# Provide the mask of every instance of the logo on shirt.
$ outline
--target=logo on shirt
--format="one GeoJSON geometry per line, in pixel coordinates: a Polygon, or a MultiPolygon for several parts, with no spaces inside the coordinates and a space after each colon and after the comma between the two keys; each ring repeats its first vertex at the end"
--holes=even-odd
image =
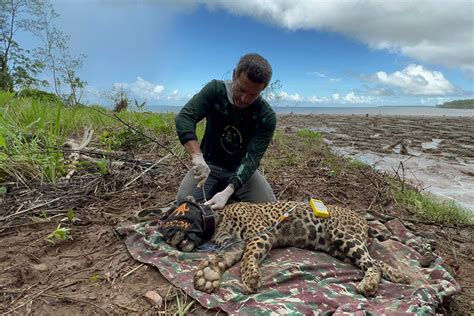
{"type": "Polygon", "coordinates": [[[242,148],[242,141],[243,143],[242,135],[238,129],[233,125],[229,125],[224,128],[224,129],[221,135],[220,140],[222,148],[229,154],[235,154],[239,152],[242,148]]]}

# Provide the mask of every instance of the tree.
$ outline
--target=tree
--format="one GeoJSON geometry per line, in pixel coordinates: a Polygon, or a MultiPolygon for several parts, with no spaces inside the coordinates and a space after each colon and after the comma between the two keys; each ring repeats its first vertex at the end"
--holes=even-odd
{"type": "Polygon", "coordinates": [[[84,89],[87,83],[79,78],[77,75],[77,70],[83,66],[83,61],[86,55],[82,54],[76,57],[71,56],[67,43],[71,37],[67,36],[57,43],[59,52],[58,63],[58,68],[61,80],[67,85],[69,89],[69,93],[65,94],[66,98],[65,99],[68,104],[79,104],[82,98],[84,91],[84,89]]]}
{"type": "Polygon", "coordinates": [[[24,30],[30,20],[29,15],[29,9],[33,3],[37,3],[37,0],[0,0],[0,90],[12,91],[15,86],[30,86],[45,83],[40,81],[34,77],[43,69],[43,64],[38,60],[32,57],[30,51],[22,48],[18,44],[15,40],[16,33],[20,30],[24,30]]]}
{"type": "Polygon", "coordinates": [[[44,63],[46,68],[50,71],[53,78],[52,86],[56,94],[69,104],[76,104],[80,102],[86,82],[81,80],[77,75],[77,70],[82,67],[86,55],[71,56],[68,45],[70,37],[66,35],[53,24],[54,20],[59,16],[49,0],[35,0],[30,7],[31,13],[35,18],[31,20],[26,24],[26,28],[43,42],[43,46],[36,49],[36,55],[44,63]],[[67,92],[63,92],[63,86],[67,88],[67,92]]]}
{"type": "Polygon", "coordinates": [[[44,65],[39,59],[31,57],[31,53],[30,50],[23,49],[14,42],[13,48],[11,52],[11,57],[12,65],[10,73],[13,81],[13,87],[22,88],[26,87],[29,88],[34,87],[40,85],[45,86],[49,85],[47,80],[41,80],[36,78],[39,73],[41,73],[44,68],[44,65]]]}
{"type": "Polygon", "coordinates": [[[268,101],[278,102],[281,101],[282,95],[281,97],[280,91],[282,87],[281,81],[278,79],[269,84],[262,93],[262,97],[268,101]]]}

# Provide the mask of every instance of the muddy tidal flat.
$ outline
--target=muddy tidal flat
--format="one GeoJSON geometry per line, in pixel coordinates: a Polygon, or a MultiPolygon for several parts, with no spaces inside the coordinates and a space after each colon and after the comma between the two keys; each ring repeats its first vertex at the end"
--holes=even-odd
{"type": "Polygon", "coordinates": [[[465,207],[474,211],[474,117],[465,116],[461,117],[422,116],[340,115],[323,115],[279,115],[279,124],[281,128],[294,129],[308,129],[319,132],[323,135],[325,142],[329,144],[333,150],[341,154],[355,158],[373,166],[377,169],[399,174],[427,191],[446,199],[453,199],[465,207]]]}

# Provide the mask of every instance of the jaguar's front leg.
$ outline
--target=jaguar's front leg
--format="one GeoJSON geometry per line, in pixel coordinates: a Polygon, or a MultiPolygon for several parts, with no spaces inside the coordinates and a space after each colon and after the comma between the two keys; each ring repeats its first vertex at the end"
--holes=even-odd
{"type": "Polygon", "coordinates": [[[241,273],[243,286],[246,293],[256,293],[261,284],[261,277],[259,267],[259,265],[267,255],[271,248],[271,243],[268,235],[261,235],[251,239],[251,240],[247,242],[241,264],[241,273]]]}
{"type": "Polygon", "coordinates": [[[215,255],[211,255],[208,259],[204,259],[198,266],[197,270],[194,277],[194,288],[204,292],[211,293],[217,290],[220,286],[221,278],[224,272],[241,259],[246,244],[242,241],[239,241],[225,249],[222,252],[215,255]]]}

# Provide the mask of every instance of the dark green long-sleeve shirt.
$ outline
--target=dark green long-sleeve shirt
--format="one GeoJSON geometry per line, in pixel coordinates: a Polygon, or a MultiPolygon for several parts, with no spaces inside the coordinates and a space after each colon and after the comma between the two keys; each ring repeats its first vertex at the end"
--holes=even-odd
{"type": "Polygon", "coordinates": [[[276,125],[276,115],[272,108],[262,97],[258,97],[251,105],[243,109],[236,108],[228,99],[224,81],[214,80],[210,82],[185,105],[176,117],[176,130],[182,145],[190,140],[197,140],[195,132],[197,123],[206,117],[206,127],[201,146],[204,158],[208,162],[236,172],[230,179],[230,182],[237,191],[245,183],[246,183],[258,167],[261,159],[265,152],[272,138],[276,125]]]}

